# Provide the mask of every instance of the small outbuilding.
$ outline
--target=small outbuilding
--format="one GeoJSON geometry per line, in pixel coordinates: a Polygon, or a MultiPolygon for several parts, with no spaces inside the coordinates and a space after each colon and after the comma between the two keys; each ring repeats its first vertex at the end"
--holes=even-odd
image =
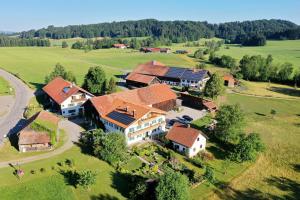
{"type": "Polygon", "coordinates": [[[230,75],[225,75],[223,76],[224,84],[225,86],[233,88],[235,86],[236,82],[236,81],[233,76],[229,74],[230,75]]]}
{"type": "Polygon", "coordinates": [[[199,130],[195,129],[183,124],[179,123],[175,123],[168,133],[167,132],[166,138],[171,141],[174,149],[184,154],[189,158],[194,156],[198,154],[200,151],[205,150],[206,142],[207,138],[204,133],[203,133],[199,130]]]}
{"type": "Polygon", "coordinates": [[[20,153],[21,152],[37,151],[46,150],[50,150],[56,142],[58,139],[57,133],[58,131],[58,123],[60,119],[56,116],[53,114],[46,111],[40,111],[40,112],[36,114],[28,120],[27,125],[18,133],[19,139],[18,144],[20,153]]]}
{"type": "Polygon", "coordinates": [[[125,49],[127,48],[127,45],[125,44],[113,44],[113,46],[114,48],[125,49]]]}

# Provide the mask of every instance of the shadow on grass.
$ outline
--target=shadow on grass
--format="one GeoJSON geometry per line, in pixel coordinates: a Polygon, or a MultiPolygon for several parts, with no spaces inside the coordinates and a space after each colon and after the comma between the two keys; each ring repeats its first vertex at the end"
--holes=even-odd
{"type": "Polygon", "coordinates": [[[275,87],[273,86],[268,89],[268,90],[282,94],[288,95],[291,96],[300,97],[300,90],[298,90],[291,88],[287,88],[275,87]]]}
{"type": "Polygon", "coordinates": [[[218,182],[214,185],[219,189],[214,190],[215,194],[221,199],[229,200],[234,199],[245,200],[252,199],[268,200],[272,199],[279,200],[297,200],[300,195],[300,184],[290,179],[282,177],[276,177],[272,176],[271,178],[267,178],[265,181],[268,185],[273,186],[285,193],[281,195],[276,195],[268,193],[261,191],[258,189],[247,189],[243,191],[240,191],[233,188],[227,183],[225,182],[218,182]]]}
{"type": "Polygon", "coordinates": [[[207,150],[213,154],[216,159],[222,159],[222,160],[226,158],[226,154],[225,150],[222,149],[222,148],[215,146],[210,146],[206,148],[207,150]]]}
{"type": "Polygon", "coordinates": [[[91,200],[118,200],[120,199],[109,194],[103,194],[105,195],[101,194],[97,196],[95,196],[95,195],[90,197],[91,200]]]}
{"type": "Polygon", "coordinates": [[[33,82],[29,82],[29,84],[33,85],[35,88],[40,89],[46,85],[44,84],[33,82]]]}
{"type": "Polygon", "coordinates": [[[300,164],[293,164],[292,166],[295,171],[300,173],[300,164]]]}
{"type": "Polygon", "coordinates": [[[74,186],[72,187],[76,188],[76,186],[78,183],[78,179],[79,177],[77,172],[76,171],[68,170],[59,170],[59,173],[64,176],[64,179],[67,185],[74,186]]]}
{"type": "Polygon", "coordinates": [[[263,116],[267,116],[265,114],[261,113],[255,112],[256,115],[263,116]]]}

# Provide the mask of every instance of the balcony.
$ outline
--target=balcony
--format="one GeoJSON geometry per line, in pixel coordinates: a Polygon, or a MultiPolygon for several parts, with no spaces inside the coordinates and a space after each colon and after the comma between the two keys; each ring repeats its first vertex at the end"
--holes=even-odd
{"type": "Polygon", "coordinates": [[[131,137],[145,133],[148,131],[152,131],[152,130],[157,128],[161,126],[165,126],[166,125],[165,121],[161,121],[163,122],[156,123],[155,125],[150,125],[149,127],[142,129],[139,130],[131,133],[128,133],[128,137],[131,137]]]}

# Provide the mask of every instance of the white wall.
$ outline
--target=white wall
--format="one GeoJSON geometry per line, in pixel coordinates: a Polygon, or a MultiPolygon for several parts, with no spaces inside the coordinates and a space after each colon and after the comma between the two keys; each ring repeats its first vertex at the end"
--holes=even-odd
{"type": "Polygon", "coordinates": [[[192,157],[198,154],[200,151],[205,150],[206,142],[206,138],[200,134],[199,135],[198,137],[192,146],[190,148],[175,142],[173,142],[174,149],[177,144],[179,148],[177,149],[176,150],[185,154],[186,156],[191,157],[192,157]]]}
{"type": "Polygon", "coordinates": [[[76,97],[75,98],[77,99],[80,98],[82,93],[78,93],[76,94],[75,94],[66,99],[63,103],[62,102],[60,106],[61,108],[61,113],[64,117],[77,116],[79,113],[80,108],[85,109],[82,106],[82,104],[86,102],[87,100],[91,98],[91,96],[87,94],[85,99],[81,101],[72,102],[72,98],[76,97]]]}
{"type": "MultiPolygon", "coordinates": [[[[166,131],[165,124],[165,115],[160,115],[152,119],[152,121],[148,122],[141,122],[139,126],[138,121],[131,125],[125,129],[120,129],[122,128],[105,120],[101,118],[100,120],[102,121],[104,125],[107,132],[112,132],[116,131],[123,132],[126,138],[128,146],[129,145],[138,142],[146,138],[147,136],[150,137],[154,135],[159,134],[166,131]],[[142,133],[139,134],[129,138],[129,133],[134,133],[138,131],[142,133]],[[152,129],[148,127],[153,127],[153,129],[152,129]],[[157,125],[160,124],[159,126],[157,125]]],[[[147,119],[149,113],[144,116],[140,119],[147,119]]]]}

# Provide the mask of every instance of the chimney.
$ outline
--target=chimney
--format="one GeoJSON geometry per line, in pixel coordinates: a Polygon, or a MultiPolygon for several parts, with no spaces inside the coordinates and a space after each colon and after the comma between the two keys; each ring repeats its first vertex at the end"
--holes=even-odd
{"type": "Polygon", "coordinates": [[[132,116],[135,117],[136,111],[137,110],[133,110],[132,112],[132,116]]]}
{"type": "Polygon", "coordinates": [[[128,112],[129,109],[127,105],[125,108],[125,112],[128,112]]]}
{"type": "Polygon", "coordinates": [[[152,65],[156,65],[156,60],[153,60],[152,63],[152,65]]]}

